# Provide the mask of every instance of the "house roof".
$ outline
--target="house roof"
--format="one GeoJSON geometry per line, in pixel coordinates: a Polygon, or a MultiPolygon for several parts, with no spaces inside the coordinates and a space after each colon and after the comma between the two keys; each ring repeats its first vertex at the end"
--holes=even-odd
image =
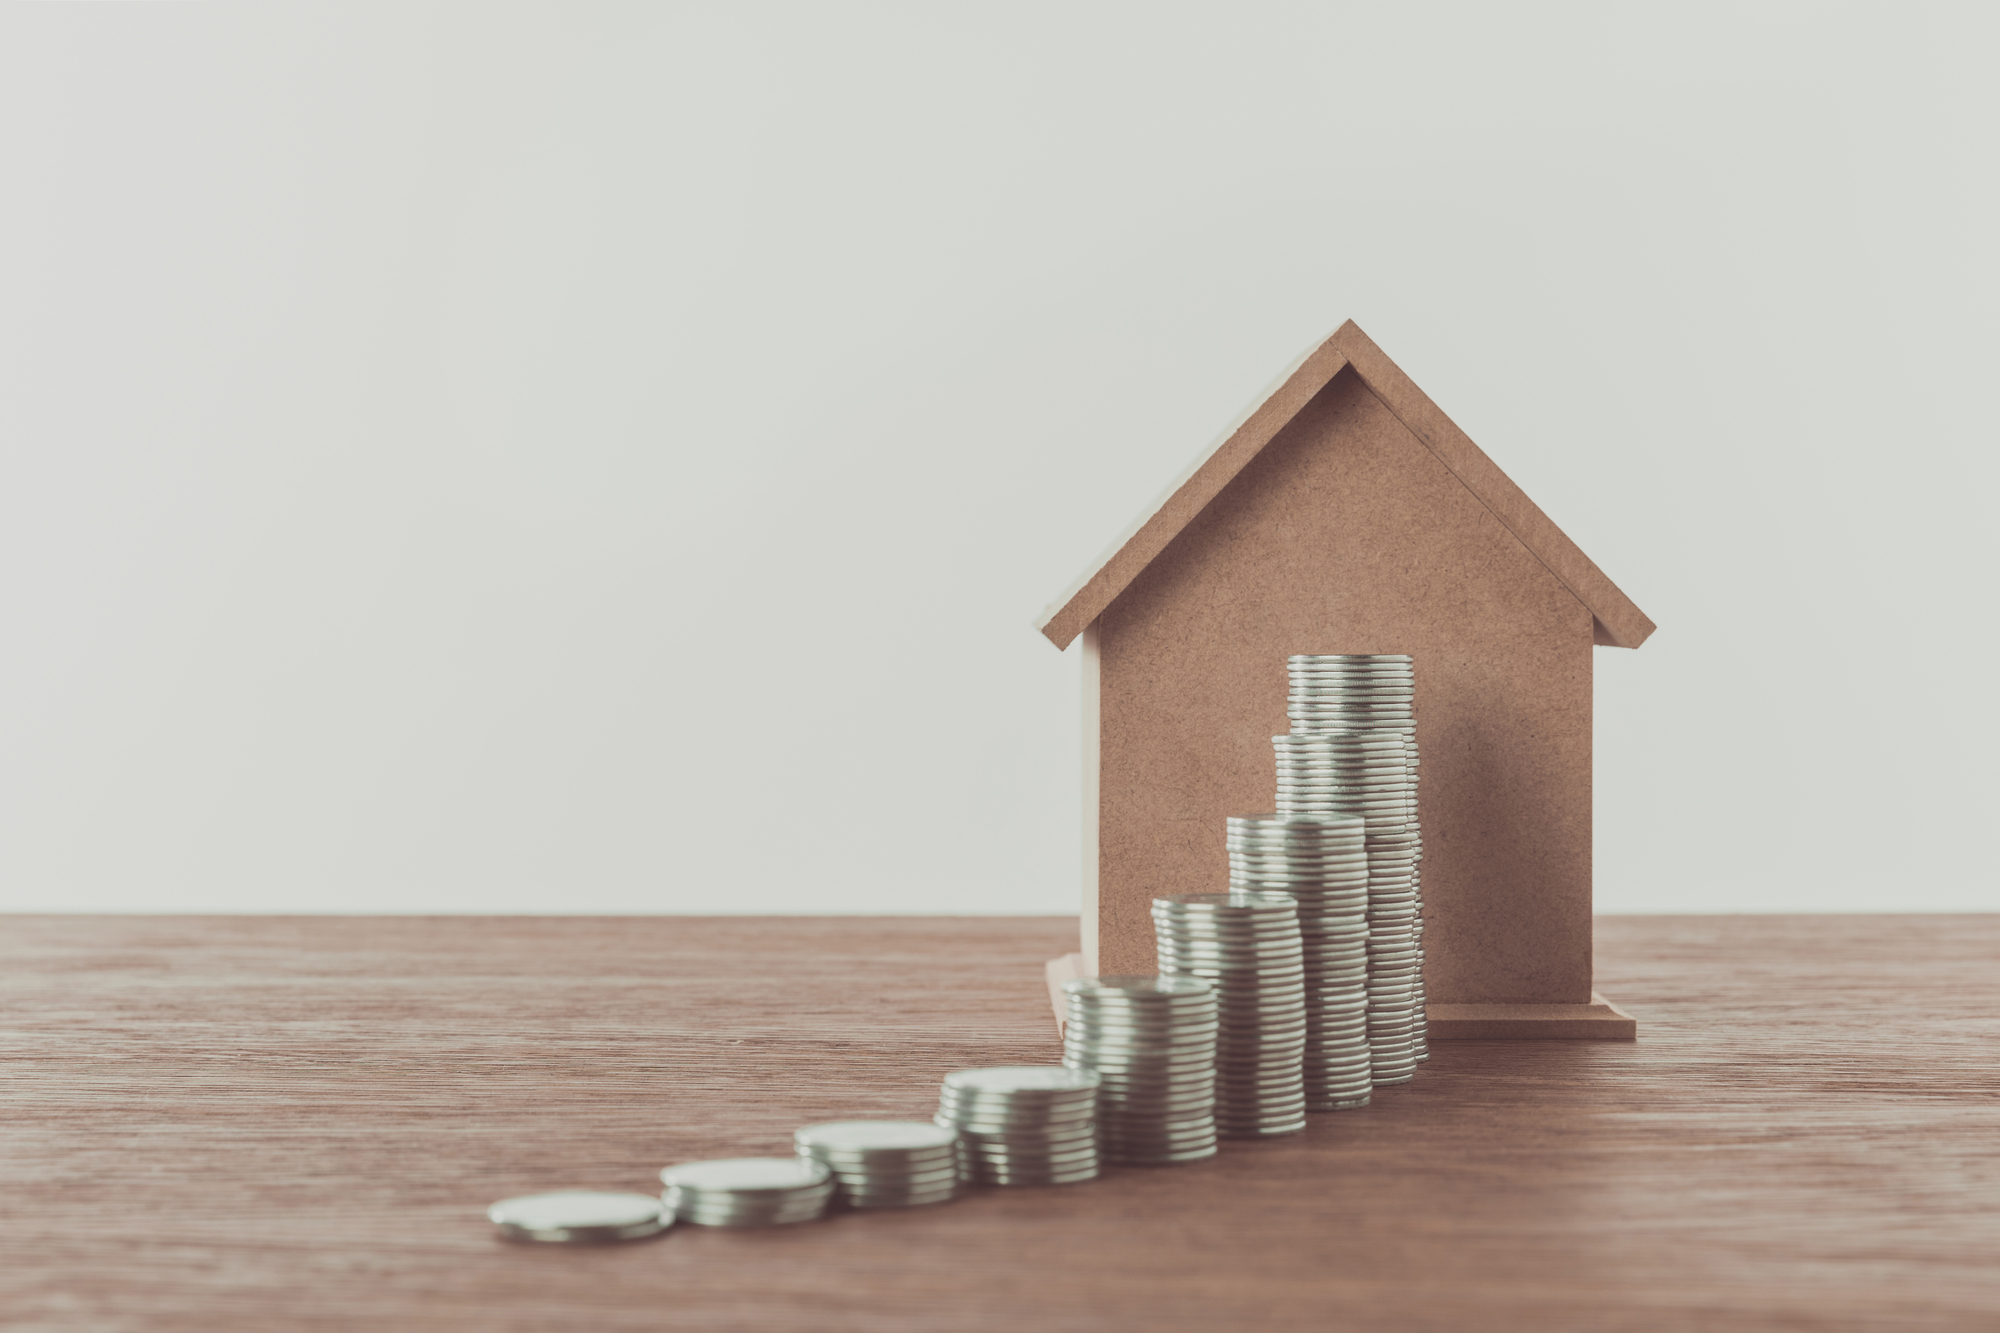
{"type": "Polygon", "coordinates": [[[1351,367],[1367,387],[1593,615],[1595,643],[1636,649],[1654,631],[1654,624],[1356,324],[1349,320],[1325,341],[1301,357],[1216,444],[1193,464],[1042,617],[1036,628],[1059,648],[1064,648],[1112,603],[1188,523],[1344,368],[1351,367]]]}

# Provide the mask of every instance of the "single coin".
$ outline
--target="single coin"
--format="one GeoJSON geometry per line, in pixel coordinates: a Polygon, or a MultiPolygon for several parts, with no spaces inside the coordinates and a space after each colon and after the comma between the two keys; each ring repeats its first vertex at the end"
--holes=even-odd
{"type": "Polygon", "coordinates": [[[1011,1098],[1059,1097],[1087,1093],[1097,1088],[1097,1079],[1094,1073],[1053,1065],[1049,1066],[1007,1066],[960,1070],[947,1075],[943,1086],[948,1092],[1011,1098]]]}
{"type": "Polygon", "coordinates": [[[680,1164],[663,1169],[660,1174],[663,1185],[689,1195],[718,1194],[770,1194],[812,1189],[826,1185],[830,1181],[831,1171],[822,1162],[796,1157],[718,1159],[680,1164]]]}
{"type": "Polygon", "coordinates": [[[795,1132],[795,1144],[804,1149],[822,1149],[841,1156],[882,1154],[901,1155],[925,1149],[950,1151],[955,1143],[955,1134],[930,1122],[916,1121],[840,1121],[805,1126],[795,1132]]]}
{"type": "Polygon", "coordinates": [[[674,1223],[675,1216],[659,1196],[624,1192],[561,1191],[509,1198],[491,1205],[487,1214],[502,1238],[517,1241],[565,1244],[600,1244],[642,1239],[659,1234],[674,1223]]]}
{"type": "Polygon", "coordinates": [[[910,1172],[862,1170],[836,1172],[841,1191],[847,1195],[857,1191],[925,1189],[934,1187],[948,1181],[957,1179],[961,1172],[961,1161],[956,1156],[949,1162],[920,1171],[910,1172]]]}
{"type": "Polygon", "coordinates": [[[927,1148],[909,1153],[881,1152],[846,1153],[820,1148],[798,1147],[800,1156],[810,1156],[830,1166],[837,1174],[848,1175],[857,1173],[879,1175],[926,1171],[945,1167],[958,1160],[962,1150],[962,1141],[955,1127],[931,1123],[933,1128],[953,1134],[950,1146],[942,1148],[927,1148]]]}
{"type": "Polygon", "coordinates": [[[1155,996],[1162,1002],[1180,999],[1198,1000],[1209,993],[1209,988],[1198,982],[1187,979],[1155,975],[1083,978],[1065,983],[1063,989],[1069,994],[1095,997],[1106,1002],[1127,997],[1138,1003],[1152,1003],[1155,996]]]}

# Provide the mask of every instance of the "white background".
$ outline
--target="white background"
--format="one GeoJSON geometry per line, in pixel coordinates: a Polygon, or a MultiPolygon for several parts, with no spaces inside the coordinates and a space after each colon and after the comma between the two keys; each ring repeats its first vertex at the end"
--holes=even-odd
{"type": "Polygon", "coordinates": [[[1062,912],[1076,906],[1078,665],[1031,630],[1036,615],[1292,357],[1352,315],[1662,627],[1639,653],[1599,648],[1597,901],[1602,911],[2000,910],[1993,858],[1996,270],[1996,11],[1989,5],[1024,4],[7,6],[0,23],[0,907],[13,910],[559,912],[1062,912]]]}

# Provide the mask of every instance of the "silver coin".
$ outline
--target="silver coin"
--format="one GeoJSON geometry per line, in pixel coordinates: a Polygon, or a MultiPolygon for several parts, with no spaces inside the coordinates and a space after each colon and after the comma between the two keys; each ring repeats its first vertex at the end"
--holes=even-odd
{"type": "Polygon", "coordinates": [[[1123,1058],[1114,1054],[1094,1057],[1067,1056],[1081,1067],[1089,1067],[1099,1074],[1104,1083],[1100,1091],[1100,1106],[1106,1095],[1138,1079],[1149,1081],[1180,1081],[1199,1080],[1212,1065],[1218,1045],[1211,1045],[1189,1058],[1170,1063],[1145,1057],[1123,1058]]]}
{"type": "MultiPolygon", "coordinates": [[[[1097,1121],[1095,1116],[1088,1120],[1056,1124],[986,1120],[968,1123],[961,1119],[952,1119],[968,1148],[1007,1144],[1034,1145],[1083,1142],[1092,1138],[1096,1132],[1097,1121]]],[[[947,1116],[940,1115],[939,1122],[946,1122],[947,1116]]]]}
{"type": "Polygon", "coordinates": [[[955,1135],[931,1122],[915,1121],[859,1121],[830,1122],[805,1126],[795,1132],[794,1141],[801,1149],[821,1149],[833,1155],[904,1155],[929,1150],[949,1152],[955,1149],[955,1135]]]}
{"type": "Polygon", "coordinates": [[[1074,1067],[1091,1069],[1107,1080],[1114,1075],[1147,1072],[1166,1074],[1197,1070],[1211,1061],[1219,1039],[1219,1030],[1201,1043],[1172,1046],[1161,1044],[1139,1044],[1124,1046],[1108,1042],[1088,1043],[1072,1040],[1064,1046],[1064,1062],[1074,1067]]]}
{"type": "MultiPolygon", "coordinates": [[[[1093,1030],[1151,1032],[1186,1035],[1195,1033],[1212,1022],[1217,1006],[1212,992],[1201,1007],[1163,1013],[1095,1006],[1073,1002],[1067,1006],[1070,1021],[1093,1030]]],[[[1212,988],[1213,984],[1204,979],[1186,978],[1199,981],[1212,988]]]]}
{"type": "Polygon", "coordinates": [[[926,1206],[951,1201],[962,1196],[965,1191],[966,1179],[955,1178],[940,1185],[919,1190],[897,1190],[842,1193],[834,1205],[852,1209],[898,1208],[926,1206]]]}
{"type": "Polygon", "coordinates": [[[1135,1118],[1165,1116],[1176,1117],[1207,1112],[1212,1108],[1218,1095],[1215,1086],[1211,1086],[1197,1093],[1178,1095],[1154,1093],[1135,1094],[1127,1108],[1114,1108],[1099,1124],[1100,1133],[1110,1133],[1133,1122],[1135,1118]]]}
{"type": "Polygon", "coordinates": [[[891,1165],[827,1163],[833,1168],[837,1182],[843,1188],[850,1189],[860,1185],[882,1185],[908,1183],[926,1183],[958,1172],[963,1152],[955,1150],[950,1157],[924,1162],[891,1165]]]}
{"type": "Polygon", "coordinates": [[[1095,1076],[1086,1071],[1071,1070],[1059,1065],[1044,1066],[1005,1066],[954,1071],[944,1078],[944,1088],[950,1092],[1004,1097],[1012,1099],[1060,1098],[1089,1092],[1097,1086],[1095,1076]]]}
{"type": "Polygon", "coordinates": [[[1155,939],[1160,945],[1218,950],[1250,956],[1280,956],[1298,950],[1304,943],[1297,919],[1297,900],[1287,897],[1293,908],[1282,929],[1245,930],[1199,926],[1191,928],[1177,922],[1156,919],[1155,939]]]}
{"type": "Polygon", "coordinates": [[[960,1128],[967,1149],[979,1151],[1008,1149],[1041,1150],[1060,1147],[1071,1147],[1093,1141],[1098,1131],[1095,1120],[1074,1127],[1055,1128],[997,1124],[990,1127],[960,1128]]]}
{"type": "Polygon", "coordinates": [[[509,1198],[491,1205],[487,1215],[505,1240],[563,1244],[599,1244],[641,1239],[659,1234],[674,1223],[675,1216],[659,1196],[622,1192],[560,1191],[509,1198]]]}
{"type": "Polygon", "coordinates": [[[1104,1145],[1121,1151],[1140,1146],[1166,1149],[1188,1146],[1212,1139],[1215,1125],[1213,1112],[1204,1112],[1198,1116],[1172,1120],[1148,1121],[1135,1120],[1118,1133],[1105,1136],[1104,1145]]]}
{"type": "Polygon", "coordinates": [[[950,1202],[960,1197],[959,1188],[955,1183],[951,1188],[919,1194],[852,1197],[845,1200],[849,1207],[859,1209],[898,1208],[929,1206],[950,1202]]]}
{"type": "Polygon", "coordinates": [[[727,1200],[680,1201],[678,1221],[708,1226],[751,1226],[815,1220],[823,1215],[835,1200],[835,1191],[830,1189],[779,1203],[744,1203],[727,1200]]]}
{"type": "Polygon", "coordinates": [[[1101,1125],[1134,1109],[1166,1101],[1197,1101],[1212,1094],[1216,1077],[1212,1067],[1208,1072],[1171,1079],[1146,1077],[1123,1081],[1107,1094],[1099,1118],[1101,1125]]]}
{"type": "Polygon", "coordinates": [[[1142,1046],[1163,1051],[1181,1051],[1197,1048],[1212,1038],[1220,1011],[1213,1007],[1205,1013],[1185,1020],[1164,1022],[1152,1021],[1109,1020],[1105,1016],[1071,1012],[1066,1030],[1068,1040],[1085,1045],[1111,1044],[1125,1046],[1142,1046]]]}
{"type": "Polygon", "coordinates": [[[1083,978],[1065,983],[1063,988],[1068,994],[1094,997],[1100,1001],[1127,1000],[1141,1004],[1168,1003],[1180,1000],[1198,1000],[1209,993],[1208,988],[1186,979],[1158,976],[1147,976],[1083,978]]]}
{"type": "Polygon", "coordinates": [[[1212,1130],[1205,1138],[1168,1144],[1134,1143],[1107,1149],[1103,1161],[1111,1163],[1132,1163],[1197,1160],[1214,1154],[1218,1146],[1219,1135],[1212,1130]]]}
{"type": "Polygon", "coordinates": [[[960,1149],[953,1149],[949,1157],[931,1157],[922,1161],[901,1161],[897,1163],[883,1163],[879,1161],[826,1161],[823,1156],[813,1161],[823,1161],[834,1170],[834,1178],[845,1190],[859,1183],[883,1183],[887,1181],[921,1181],[942,1173],[954,1173],[962,1156],[960,1149]]]}
{"type": "Polygon", "coordinates": [[[1205,894],[1163,896],[1151,900],[1155,909],[1165,908],[1175,912],[1254,915],[1268,913],[1281,915],[1292,907],[1289,902],[1257,894],[1211,893],[1205,894]]]}
{"type": "Polygon", "coordinates": [[[1098,1160],[1099,1148],[1096,1141],[1083,1145],[1066,1145],[1057,1150],[1044,1151],[1016,1150],[1003,1148],[983,1149],[969,1156],[968,1161],[975,1169],[1050,1170],[1072,1170],[1093,1164],[1098,1160]]]}
{"type": "Polygon", "coordinates": [[[722,1159],[684,1163],[663,1169],[660,1174],[663,1184],[692,1196],[711,1194],[778,1194],[824,1187],[830,1181],[830,1171],[824,1164],[796,1157],[765,1157],[722,1159]]]}
{"type": "Polygon", "coordinates": [[[837,1172],[838,1184],[843,1192],[851,1193],[857,1190],[910,1189],[928,1188],[958,1177],[962,1166],[961,1158],[956,1155],[950,1160],[921,1170],[891,1171],[859,1170],[837,1172]]]}
{"type": "Polygon", "coordinates": [[[1208,1161],[1219,1149],[1215,1142],[1180,1153],[1120,1153],[1109,1160],[1129,1167],[1170,1167],[1191,1161],[1208,1161]]]}
{"type": "Polygon", "coordinates": [[[997,1172],[980,1177],[982,1182],[1005,1187],[1021,1187],[1052,1186],[1087,1182],[1097,1178],[1099,1170],[1095,1164],[1087,1169],[1064,1172],[1031,1172],[1019,1173],[997,1172]]]}
{"type": "Polygon", "coordinates": [[[1096,1092],[1093,1088],[1091,1100],[1079,1103],[1011,1103],[982,1100],[970,1101],[941,1095],[938,1113],[963,1126],[975,1122],[998,1121],[1010,1123],[1038,1125],[1072,1125],[1087,1122],[1095,1114],[1096,1092]]]}
{"type": "Polygon", "coordinates": [[[1073,1027],[1064,1047],[1064,1062],[1075,1067],[1092,1069],[1102,1077],[1139,1070],[1166,1072],[1198,1068],[1210,1058],[1220,1038],[1221,1027],[1212,1025],[1199,1040],[1171,1042],[1153,1038],[1124,1038],[1109,1034],[1076,1034],[1073,1027]]]}
{"type": "MultiPolygon", "coordinates": [[[[1096,1089],[1094,1081],[1088,1088],[1058,1096],[1035,1095],[1019,1096],[963,1090],[941,1085],[939,1091],[940,1102],[944,1104],[1039,1115],[1085,1114],[1094,1100],[1096,1089]]],[[[1065,1069],[1081,1078],[1090,1077],[1090,1070],[1065,1069]]]]}
{"type": "MultiPolygon", "coordinates": [[[[1189,1035],[1198,1033],[1201,1028],[1213,1022],[1216,1006],[1212,997],[1202,1007],[1167,1013],[1120,1010],[1074,1003],[1067,1006],[1070,1022],[1092,1030],[1189,1035]]],[[[1189,978],[1210,985],[1205,979],[1189,978]]]]}
{"type": "Polygon", "coordinates": [[[1120,1042],[1171,1043],[1178,1046],[1198,1045],[1212,1033],[1220,1008],[1212,1003],[1204,1012],[1176,1018],[1145,1017],[1082,1012],[1072,1008],[1070,1016],[1070,1028],[1079,1040],[1110,1040],[1120,1042]]]}
{"type": "Polygon", "coordinates": [[[1307,1123],[1302,1110],[1292,1117],[1270,1123],[1254,1122],[1229,1127],[1226,1131],[1219,1130],[1219,1137],[1236,1139],[1279,1137],[1304,1132],[1307,1123]]]}

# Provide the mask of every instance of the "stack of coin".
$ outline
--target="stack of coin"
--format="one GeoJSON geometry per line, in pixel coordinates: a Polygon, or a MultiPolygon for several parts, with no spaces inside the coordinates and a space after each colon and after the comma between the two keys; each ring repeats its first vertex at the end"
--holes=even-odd
{"type": "Polygon", "coordinates": [[[1373,1084],[1407,1081],[1415,1069],[1414,1037],[1422,1011],[1417,981],[1421,973],[1416,937],[1420,906],[1416,885],[1417,837],[1408,820],[1406,768],[1398,758],[1404,743],[1391,732],[1296,732],[1273,739],[1279,756],[1279,811],[1292,815],[1354,814],[1363,817],[1367,870],[1368,1033],[1373,1084]]]}
{"type": "Polygon", "coordinates": [[[1057,1066],[1011,1066],[956,1071],[944,1078],[936,1124],[959,1131],[968,1179],[999,1185],[1044,1185],[1076,1183],[1097,1177],[1100,1162],[1096,1115],[1100,1078],[1094,1071],[1057,1066]]]}
{"type": "Polygon", "coordinates": [[[1373,1058],[1374,1084],[1407,1082],[1426,1052],[1422,969],[1420,880],[1421,834],[1417,819],[1414,678],[1412,659],[1401,655],[1297,656],[1290,660],[1292,735],[1279,740],[1279,811],[1360,813],[1366,818],[1370,867],[1368,1028],[1373,1058]],[[1393,772],[1397,751],[1403,760],[1400,780],[1393,772]]]}
{"type": "Polygon", "coordinates": [[[1097,1112],[1101,1149],[1107,1161],[1140,1164],[1163,1164],[1201,1160],[1217,1151],[1215,1112],[1216,1092],[1217,1002],[1213,986],[1202,978],[1187,976],[1089,978],[1066,983],[1065,1066],[1094,1071],[1101,1080],[1097,1112]]]}
{"type": "Polygon", "coordinates": [[[1300,1132],[1306,1124],[1302,1060],[1307,1036],[1303,949],[1298,924],[1298,901],[1285,893],[1224,893],[1155,898],[1152,908],[1161,974],[1208,979],[1216,987],[1218,1020],[1216,1125],[1221,1137],[1264,1137],[1300,1132]]]}
{"type": "Polygon", "coordinates": [[[833,1173],[839,1200],[852,1208],[908,1207],[950,1201],[957,1196],[961,1172],[959,1137],[956,1131],[930,1122],[847,1121],[810,1125],[794,1132],[798,1156],[825,1164],[833,1173]]]}
{"type": "Polygon", "coordinates": [[[1342,1110],[1369,1104],[1373,1072],[1367,1030],[1368,866],[1365,847],[1365,821],[1359,814],[1269,815],[1231,817],[1228,821],[1228,851],[1232,890],[1286,892],[1298,901],[1303,950],[1307,1025],[1303,1067],[1307,1110],[1342,1110]]]}
{"type": "Polygon", "coordinates": [[[750,1226],[811,1221],[823,1216],[836,1188],[832,1173],[825,1163],[796,1157],[723,1159],[679,1164],[661,1170],[665,1203],[683,1221],[709,1226],[750,1226]]]}

